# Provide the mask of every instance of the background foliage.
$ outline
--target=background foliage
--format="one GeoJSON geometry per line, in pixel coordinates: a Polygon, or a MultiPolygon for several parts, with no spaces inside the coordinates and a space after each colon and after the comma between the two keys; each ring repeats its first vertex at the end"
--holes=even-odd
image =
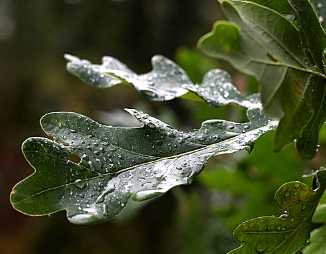
{"type": "MultiPolygon", "coordinates": [[[[230,106],[220,109],[213,109],[202,103],[175,100],[168,103],[152,103],[144,99],[132,89],[116,87],[106,90],[101,90],[85,85],[68,74],[64,69],[65,61],[61,56],[65,53],[71,53],[99,63],[102,55],[113,55],[139,73],[149,71],[150,57],[158,53],[175,60],[184,68],[193,81],[200,82],[205,72],[214,67],[222,68],[234,73],[226,63],[209,60],[193,49],[198,38],[210,30],[212,22],[221,18],[217,2],[211,0],[167,1],[154,0],[146,1],[56,1],[11,1],[1,0],[0,26],[4,27],[0,44],[1,57],[0,64],[0,94],[4,95],[0,101],[1,110],[0,143],[0,190],[2,205],[0,211],[0,246],[4,253],[91,253],[154,253],[223,253],[237,246],[232,236],[233,229],[244,220],[263,215],[277,215],[280,211],[273,199],[276,189],[286,181],[300,180],[304,170],[317,169],[324,163],[325,151],[321,148],[312,162],[304,162],[299,159],[291,145],[275,155],[271,150],[273,133],[268,134],[259,139],[250,157],[244,152],[212,159],[207,168],[191,186],[177,188],[160,198],[140,207],[135,204],[111,222],[100,225],[77,227],[66,222],[64,213],[55,214],[50,217],[30,218],[13,211],[8,200],[8,195],[13,184],[31,173],[31,169],[26,163],[20,151],[20,145],[26,137],[43,135],[38,124],[39,116],[52,111],[73,111],[84,114],[104,123],[117,124],[128,123],[118,109],[125,107],[141,109],[180,129],[191,130],[199,127],[201,121],[212,118],[223,118],[236,121],[244,120],[244,114],[230,106]],[[64,240],[61,232],[65,232],[64,240]]],[[[258,91],[255,82],[244,83],[251,78],[236,74],[232,77],[242,92],[258,91]]],[[[326,142],[326,135],[322,135],[321,142],[326,142]]]]}

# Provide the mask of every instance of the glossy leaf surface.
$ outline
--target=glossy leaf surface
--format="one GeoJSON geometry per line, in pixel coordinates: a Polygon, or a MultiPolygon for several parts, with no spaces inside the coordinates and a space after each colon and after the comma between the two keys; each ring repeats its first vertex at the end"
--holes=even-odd
{"type": "Polygon", "coordinates": [[[77,57],[69,55],[65,55],[65,58],[69,61],[67,65],[67,70],[87,83],[102,88],[107,88],[121,83],[134,86],[141,94],[151,100],[158,101],[170,100],[183,95],[188,91],[182,87],[183,84],[192,84],[186,73],[176,64],[163,56],[157,55],[152,58],[153,70],[146,74],[137,75],[125,65],[115,58],[107,56],[103,57],[101,65],[91,63],[87,60],[82,60],[77,57]]]}
{"type": "MultiPolygon", "coordinates": [[[[11,202],[16,209],[31,215],[43,215],[66,209],[68,218],[72,223],[89,223],[102,222],[110,219],[122,210],[129,198],[139,201],[146,200],[161,195],[174,186],[191,183],[196,176],[200,173],[211,155],[229,154],[244,149],[250,149],[257,138],[268,131],[276,128],[278,121],[271,121],[263,114],[259,104],[248,105],[247,115],[250,122],[244,123],[236,123],[223,120],[209,120],[204,122],[199,130],[188,133],[181,132],[162,122],[141,112],[131,109],[126,110],[138,119],[143,127],[115,127],[102,125],[86,117],[73,113],[51,113],[44,116],[41,120],[42,129],[54,140],[43,138],[29,138],[23,144],[23,152],[26,158],[35,169],[35,173],[15,186],[11,198],[11,202]]],[[[230,93],[229,98],[238,97],[239,93],[230,93]]],[[[231,87],[227,86],[224,92],[229,92],[231,87]]]]}
{"type": "Polygon", "coordinates": [[[233,232],[236,239],[242,246],[228,253],[232,254],[241,253],[268,253],[291,254],[301,249],[309,239],[311,226],[311,220],[319,201],[324,193],[326,186],[326,171],[322,170],[317,173],[318,181],[318,187],[315,191],[305,184],[300,182],[289,182],[280,187],[275,196],[276,202],[285,213],[278,217],[272,216],[267,216],[254,219],[244,222],[233,232]]]}
{"type": "Polygon", "coordinates": [[[226,71],[215,69],[210,71],[205,75],[201,84],[191,85],[182,86],[193,92],[203,99],[207,103],[214,107],[220,107],[227,104],[236,104],[243,107],[248,108],[262,108],[261,104],[259,94],[253,94],[246,97],[242,96],[233,84],[230,76],[226,71]]]}
{"type": "Polygon", "coordinates": [[[247,74],[255,76],[261,85],[261,99],[265,110],[269,115],[280,118],[280,122],[274,144],[276,151],[296,139],[298,150],[302,158],[311,159],[315,154],[319,130],[326,117],[325,87],[326,81],[324,66],[324,55],[323,51],[326,47],[326,39],[324,31],[313,8],[308,0],[275,1],[235,1],[227,0],[221,2],[222,8],[230,21],[221,21],[216,23],[212,32],[201,39],[199,45],[204,52],[214,57],[227,60],[238,70],[247,74]]]}

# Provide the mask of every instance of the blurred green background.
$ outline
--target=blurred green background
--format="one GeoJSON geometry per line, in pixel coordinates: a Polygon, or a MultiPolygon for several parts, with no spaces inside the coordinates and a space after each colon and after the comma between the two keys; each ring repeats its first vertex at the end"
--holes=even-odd
{"type": "MultiPolygon", "coordinates": [[[[66,72],[63,54],[69,53],[99,64],[103,55],[116,57],[138,73],[151,71],[150,59],[153,55],[160,54],[174,60],[185,69],[194,82],[200,82],[205,72],[212,68],[222,68],[232,73],[234,81],[240,90],[246,93],[257,91],[257,84],[251,79],[234,72],[228,64],[209,59],[195,49],[198,38],[210,30],[214,21],[223,17],[215,0],[48,0],[0,0],[0,200],[0,249],[2,254],[85,253],[99,254],[132,253],[194,253],[224,253],[238,245],[232,238],[233,229],[244,220],[263,215],[277,215],[281,212],[273,200],[274,192],[284,183],[291,180],[302,180],[301,175],[324,164],[325,152],[322,146],[315,160],[308,163],[300,160],[291,145],[276,155],[271,151],[273,132],[259,139],[250,157],[244,152],[212,159],[205,170],[191,186],[178,187],[158,199],[140,204],[132,203],[122,215],[105,224],[89,226],[75,226],[66,221],[64,212],[42,217],[30,217],[16,212],[9,203],[9,195],[13,185],[33,172],[20,151],[21,143],[30,136],[44,136],[38,122],[40,117],[50,111],[74,111],[88,116],[103,123],[125,124],[129,121],[123,117],[122,109],[128,107],[140,109],[165,121],[180,129],[187,130],[198,128],[203,120],[217,118],[245,121],[244,111],[233,107],[225,107],[221,109],[212,109],[203,103],[176,100],[156,103],[147,101],[131,88],[118,86],[103,90],[86,85],[66,72]]],[[[324,133],[320,143],[326,141],[324,133]]]]}

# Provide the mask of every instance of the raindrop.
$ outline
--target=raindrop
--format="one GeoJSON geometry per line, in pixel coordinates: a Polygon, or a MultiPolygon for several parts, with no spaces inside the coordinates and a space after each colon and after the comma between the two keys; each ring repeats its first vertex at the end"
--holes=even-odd
{"type": "Polygon", "coordinates": [[[156,127],[156,125],[154,123],[150,122],[146,125],[152,129],[155,129],[156,127]]]}
{"type": "Polygon", "coordinates": [[[90,166],[90,170],[93,171],[95,170],[95,168],[91,160],[90,162],[89,160],[88,165],[90,166]]]}
{"type": "Polygon", "coordinates": [[[243,128],[246,130],[248,130],[250,127],[250,125],[245,125],[243,128]]]}
{"type": "Polygon", "coordinates": [[[267,248],[268,250],[268,245],[266,243],[260,242],[262,243],[258,243],[256,247],[257,254],[258,253],[266,253],[267,248]]]}
{"type": "Polygon", "coordinates": [[[198,137],[198,140],[201,141],[205,141],[206,139],[206,137],[202,136],[198,137]]]}
{"type": "Polygon", "coordinates": [[[87,184],[85,180],[83,179],[77,179],[74,183],[76,187],[80,188],[81,189],[85,188],[87,184]]]}

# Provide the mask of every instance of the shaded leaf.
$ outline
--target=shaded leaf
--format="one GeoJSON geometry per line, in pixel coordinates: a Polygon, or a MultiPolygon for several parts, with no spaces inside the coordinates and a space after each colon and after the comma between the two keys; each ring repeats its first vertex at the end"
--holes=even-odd
{"type": "Polygon", "coordinates": [[[113,57],[103,56],[101,65],[93,64],[86,60],[82,60],[77,57],[69,55],[65,55],[65,58],[69,61],[67,64],[67,70],[87,83],[97,87],[106,88],[122,83],[134,86],[141,94],[151,100],[157,101],[170,100],[188,93],[182,86],[184,84],[192,84],[185,72],[176,64],[163,56],[157,55],[152,58],[153,70],[146,74],[138,75],[131,70],[125,65],[113,57]]]}
{"type": "Polygon", "coordinates": [[[32,215],[43,215],[62,210],[67,210],[67,218],[74,223],[91,223],[107,221],[120,212],[124,207],[129,198],[139,201],[146,200],[161,195],[174,186],[191,183],[196,176],[200,173],[210,156],[215,155],[232,153],[244,149],[251,149],[254,142],[259,136],[276,127],[277,121],[271,121],[262,114],[261,109],[248,109],[248,123],[235,123],[222,120],[206,120],[198,131],[187,133],[180,132],[159,120],[132,109],[126,110],[142,123],[143,127],[114,127],[102,125],[86,117],[73,113],[51,113],[44,116],[40,121],[43,129],[54,141],[44,138],[29,138],[24,142],[22,147],[24,155],[31,165],[36,169],[35,173],[19,183],[14,187],[11,197],[11,202],[17,210],[32,215]]]}
{"type": "Polygon", "coordinates": [[[309,244],[303,251],[303,254],[307,254],[324,253],[325,249],[326,233],[326,225],[325,227],[326,219],[326,195],[325,192],[323,196],[321,199],[313,216],[312,220],[314,223],[323,224],[318,228],[314,229],[311,233],[309,244]]]}
{"type": "Polygon", "coordinates": [[[278,127],[274,145],[276,150],[280,150],[283,146],[296,139],[298,150],[302,158],[311,159],[315,154],[319,130],[326,117],[325,86],[325,77],[323,63],[323,51],[326,46],[326,40],[323,30],[313,9],[308,0],[302,1],[298,0],[284,1],[237,1],[226,0],[221,2],[222,8],[231,22],[221,21],[216,23],[212,32],[201,39],[199,45],[203,51],[211,56],[227,60],[237,69],[247,74],[255,76],[261,85],[261,98],[264,108],[269,115],[280,118],[280,123],[278,127]],[[259,5],[263,2],[267,6],[259,5]],[[276,12],[283,10],[281,14],[276,12]]]}
{"type": "Polygon", "coordinates": [[[325,253],[326,232],[326,228],[325,226],[321,226],[323,227],[316,229],[311,232],[311,237],[309,245],[303,250],[303,254],[312,254],[325,253]]]}
{"type": "Polygon", "coordinates": [[[318,187],[315,191],[305,184],[300,182],[289,182],[280,187],[275,195],[275,199],[278,205],[285,211],[280,217],[271,216],[267,216],[254,219],[245,222],[238,226],[234,232],[235,239],[243,246],[228,253],[268,253],[291,254],[299,250],[304,247],[309,239],[311,223],[312,217],[320,199],[325,191],[326,185],[326,171],[322,170],[317,173],[318,181],[318,187]]]}

